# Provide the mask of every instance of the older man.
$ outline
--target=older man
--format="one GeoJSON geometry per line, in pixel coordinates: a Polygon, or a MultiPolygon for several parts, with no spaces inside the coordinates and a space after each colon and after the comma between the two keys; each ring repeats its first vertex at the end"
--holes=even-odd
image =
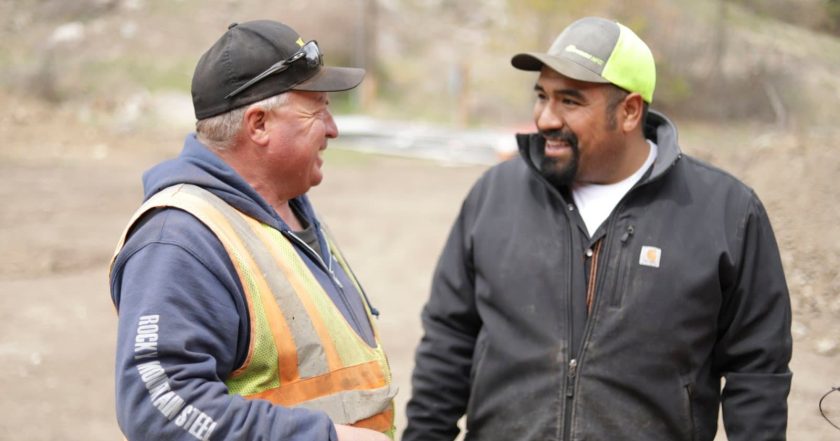
{"type": "Polygon", "coordinates": [[[188,136],[180,157],[156,166],[144,175],[146,200],[131,220],[119,245],[111,269],[111,294],[120,316],[116,360],[116,400],[119,425],[129,440],[154,439],[386,440],[393,435],[393,388],[388,365],[371,319],[373,312],[357,280],[321,224],[307,198],[307,191],[322,181],[322,153],[339,132],[329,110],[328,92],[357,87],[365,73],[362,69],[327,67],[316,41],[305,42],[292,28],[272,20],[233,24],[199,60],[191,83],[197,132],[188,136]]]}
{"type": "Polygon", "coordinates": [[[518,136],[521,158],[495,166],[478,182],[465,201],[441,257],[423,317],[425,335],[418,350],[404,441],[451,440],[457,435],[456,421],[466,413],[467,440],[711,441],[715,436],[720,406],[729,441],[784,440],[787,417],[786,399],[791,379],[790,302],[777,246],[765,210],[753,191],[727,173],[679,152],[675,125],[661,114],[648,109],[655,87],[655,61],[646,44],[627,27],[607,19],[587,17],[568,25],[546,53],[521,53],[511,59],[515,68],[539,73],[535,83],[534,119],[539,133],[518,136]]]}

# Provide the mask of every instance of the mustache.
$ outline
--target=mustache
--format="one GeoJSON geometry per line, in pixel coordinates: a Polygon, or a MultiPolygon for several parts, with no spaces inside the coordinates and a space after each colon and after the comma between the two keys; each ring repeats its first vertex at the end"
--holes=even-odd
{"type": "Polygon", "coordinates": [[[561,141],[569,145],[574,149],[577,147],[578,140],[576,135],[570,130],[555,129],[553,130],[539,130],[539,134],[547,140],[552,140],[561,141]]]}

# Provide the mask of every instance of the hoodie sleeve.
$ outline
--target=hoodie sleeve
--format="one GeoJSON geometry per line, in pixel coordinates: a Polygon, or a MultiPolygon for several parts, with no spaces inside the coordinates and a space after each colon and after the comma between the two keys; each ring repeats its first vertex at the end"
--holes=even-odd
{"type": "Polygon", "coordinates": [[[408,425],[403,435],[403,441],[427,440],[454,440],[459,432],[457,421],[465,412],[470,393],[470,373],[477,336],[481,328],[481,320],[476,308],[469,219],[471,211],[468,197],[451,231],[438,263],[433,279],[430,298],[423,310],[421,316],[424,335],[417,349],[412,380],[412,396],[407,406],[408,425]]]}
{"type": "Polygon", "coordinates": [[[767,214],[754,193],[750,207],[743,219],[738,236],[740,254],[736,260],[737,277],[721,311],[719,337],[715,355],[717,367],[726,380],[722,395],[723,420],[728,439],[732,441],[763,440],[784,440],[787,420],[787,400],[792,376],[788,366],[792,349],[790,300],[778,248],[767,214]]]}
{"type": "Polygon", "coordinates": [[[247,348],[248,326],[247,308],[229,258],[215,236],[195,218],[178,210],[168,209],[152,214],[138,226],[116,260],[111,282],[112,296],[119,315],[116,361],[116,405],[118,424],[128,440],[331,440],[337,440],[333,422],[322,412],[280,407],[263,400],[249,400],[229,394],[224,381],[239,365],[247,348]]]}

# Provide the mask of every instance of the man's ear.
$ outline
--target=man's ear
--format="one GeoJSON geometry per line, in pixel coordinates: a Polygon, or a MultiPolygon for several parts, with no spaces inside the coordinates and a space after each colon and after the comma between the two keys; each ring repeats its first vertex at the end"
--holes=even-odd
{"type": "Polygon", "coordinates": [[[245,129],[245,134],[253,143],[260,145],[264,145],[268,144],[269,138],[269,134],[267,121],[270,117],[270,113],[261,107],[259,106],[250,106],[245,112],[243,118],[243,126],[245,129]]]}
{"type": "Polygon", "coordinates": [[[623,105],[620,108],[620,115],[621,127],[625,133],[629,133],[641,127],[644,110],[644,101],[639,93],[629,93],[624,99],[623,105]]]}

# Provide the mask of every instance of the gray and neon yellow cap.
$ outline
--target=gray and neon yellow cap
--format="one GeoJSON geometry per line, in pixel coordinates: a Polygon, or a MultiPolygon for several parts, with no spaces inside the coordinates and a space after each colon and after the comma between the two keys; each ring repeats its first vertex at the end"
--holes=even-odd
{"type": "Polygon", "coordinates": [[[545,65],[565,76],[581,81],[601,83],[611,83],[627,91],[639,93],[646,102],[651,103],[655,87],[656,73],[654,58],[649,48],[632,30],[617,22],[597,17],[586,17],[576,21],[563,30],[546,53],[521,53],[514,56],[511,61],[512,65],[520,70],[539,71],[545,65]]]}

